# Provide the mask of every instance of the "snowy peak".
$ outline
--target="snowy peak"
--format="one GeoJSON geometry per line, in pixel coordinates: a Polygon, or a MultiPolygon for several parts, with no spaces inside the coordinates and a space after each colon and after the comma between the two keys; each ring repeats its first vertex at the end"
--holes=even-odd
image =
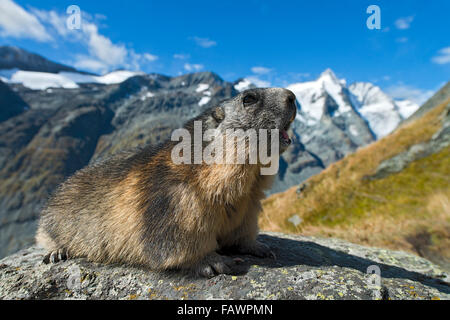
{"type": "Polygon", "coordinates": [[[392,99],[379,88],[379,87],[367,82],[356,82],[349,86],[349,90],[356,96],[359,102],[365,105],[373,104],[378,103],[389,103],[393,104],[394,103],[392,99]]]}
{"type": "Polygon", "coordinates": [[[359,82],[352,84],[349,88],[349,90],[353,96],[355,102],[355,106],[360,113],[368,122],[371,128],[378,138],[384,137],[395,129],[401,121],[410,116],[419,106],[409,101],[402,101],[398,102],[394,100],[382,91],[379,87],[367,82],[359,82]]]}
{"type": "Polygon", "coordinates": [[[321,74],[317,80],[306,82],[293,84],[287,87],[290,90],[294,92],[300,105],[300,118],[303,115],[310,119],[311,124],[320,120],[323,116],[323,115],[332,110],[332,114],[337,116],[338,115],[343,114],[352,110],[352,106],[346,94],[346,90],[345,81],[339,80],[331,69],[327,69],[321,74]],[[332,102],[333,106],[328,105],[332,102]]]}
{"type": "Polygon", "coordinates": [[[395,102],[396,106],[397,104],[398,110],[403,118],[406,119],[408,118],[420,108],[421,107],[417,104],[411,101],[407,100],[396,100],[395,102]]]}
{"type": "Polygon", "coordinates": [[[403,119],[399,112],[397,107],[392,99],[382,92],[380,88],[370,83],[354,83],[349,88],[350,92],[354,95],[355,106],[360,114],[368,121],[372,130],[378,138],[382,137],[392,132],[403,119]]]}
{"type": "Polygon", "coordinates": [[[367,82],[357,82],[347,87],[345,79],[339,79],[331,69],[327,69],[314,81],[293,84],[287,87],[287,88],[294,92],[300,105],[298,119],[310,125],[314,125],[320,121],[324,116],[335,117],[352,113],[356,113],[364,119],[368,124],[370,128],[377,138],[381,138],[394,130],[402,120],[406,118],[414,112],[419,106],[409,101],[395,101],[385,93],[379,87],[367,82]]]}
{"type": "Polygon", "coordinates": [[[341,82],[339,80],[333,71],[331,69],[327,68],[326,70],[321,73],[318,79],[318,81],[331,83],[338,84],[341,82]]]}

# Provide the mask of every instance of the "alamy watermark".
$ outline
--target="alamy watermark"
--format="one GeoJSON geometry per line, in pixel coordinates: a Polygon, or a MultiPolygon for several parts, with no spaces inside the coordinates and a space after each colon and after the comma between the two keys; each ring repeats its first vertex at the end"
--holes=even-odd
{"type": "Polygon", "coordinates": [[[81,11],[79,6],[75,5],[69,5],[71,6],[67,7],[66,12],[69,16],[66,20],[66,27],[70,30],[77,30],[81,29],[81,11]]]}
{"type": "Polygon", "coordinates": [[[366,13],[371,15],[366,19],[366,25],[369,30],[377,29],[381,29],[381,10],[379,6],[377,5],[371,5],[367,7],[366,12],[366,13]]]}
{"type": "Polygon", "coordinates": [[[372,290],[373,295],[376,299],[380,299],[382,298],[381,293],[381,288],[382,290],[381,283],[381,271],[379,266],[377,265],[369,265],[366,272],[369,276],[367,280],[367,284],[369,289],[372,290]]]}
{"type": "Polygon", "coordinates": [[[194,128],[193,137],[191,137],[191,132],[184,128],[177,129],[172,132],[171,141],[181,141],[171,150],[171,157],[174,164],[257,164],[261,164],[260,173],[263,175],[275,175],[278,171],[279,166],[280,140],[280,133],[278,129],[249,129],[245,130],[241,129],[227,129],[224,133],[216,129],[208,129],[203,133],[201,121],[194,121],[194,128]]]}

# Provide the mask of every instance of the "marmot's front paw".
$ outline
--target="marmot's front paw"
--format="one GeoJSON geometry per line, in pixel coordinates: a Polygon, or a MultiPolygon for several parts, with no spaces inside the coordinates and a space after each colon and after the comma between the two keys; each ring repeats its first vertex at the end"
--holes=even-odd
{"type": "Polygon", "coordinates": [[[270,248],[270,247],[265,244],[258,241],[255,241],[254,243],[247,245],[241,246],[238,248],[238,252],[242,254],[247,254],[262,258],[269,258],[276,259],[276,255],[274,253],[270,248]]]}
{"type": "Polygon", "coordinates": [[[195,273],[200,276],[211,278],[219,274],[225,274],[231,272],[231,267],[235,264],[234,260],[228,257],[220,255],[215,252],[208,255],[200,262],[199,262],[195,268],[195,273]]]}
{"type": "Polygon", "coordinates": [[[62,248],[57,250],[52,251],[45,255],[43,259],[43,263],[47,264],[52,263],[56,263],[60,261],[64,261],[68,259],[68,252],[66,249],[62,248]]]}

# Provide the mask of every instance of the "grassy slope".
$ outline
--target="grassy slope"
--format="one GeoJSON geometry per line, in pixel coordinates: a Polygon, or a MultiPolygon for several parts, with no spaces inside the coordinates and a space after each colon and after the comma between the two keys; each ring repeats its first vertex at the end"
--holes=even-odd
{"type": "Polygon", "coordinates": [[[449,99],[413,122],[404,125],[392,134],[346,157],[307,181],[307,188],[298,196],[294,187],[282,193],[273,195],[263,202],[264,210],[260,220],[260,228],[265,230],[291,232],[318,236],[337,237],[361,244],[405,250],[424,256],[433,261],[450,266],[450,148],[443,149],[438,153],[413,162],[401,172],[382,179],[374,180],[363,179],[364,176],[374,174],[379,164],[383,161],[407,150],[410,146],[429,140],[441,125],[441,115],[449,99]],[[296,214],[303,220],[297,227],[287,220],[296,214]]]}

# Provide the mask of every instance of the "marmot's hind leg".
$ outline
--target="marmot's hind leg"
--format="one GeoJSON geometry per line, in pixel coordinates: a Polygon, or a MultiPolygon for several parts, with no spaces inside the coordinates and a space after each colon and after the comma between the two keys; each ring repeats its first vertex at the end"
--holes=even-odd
{"type": "Polygon", "coordinates": [[[61,248],[50,252],[44,256],[43,261],[46,264],[52,263],[56,263],[61,261],[65,261],[70,258],[69,257],[68,251],[64,248],[61,248]]]}

